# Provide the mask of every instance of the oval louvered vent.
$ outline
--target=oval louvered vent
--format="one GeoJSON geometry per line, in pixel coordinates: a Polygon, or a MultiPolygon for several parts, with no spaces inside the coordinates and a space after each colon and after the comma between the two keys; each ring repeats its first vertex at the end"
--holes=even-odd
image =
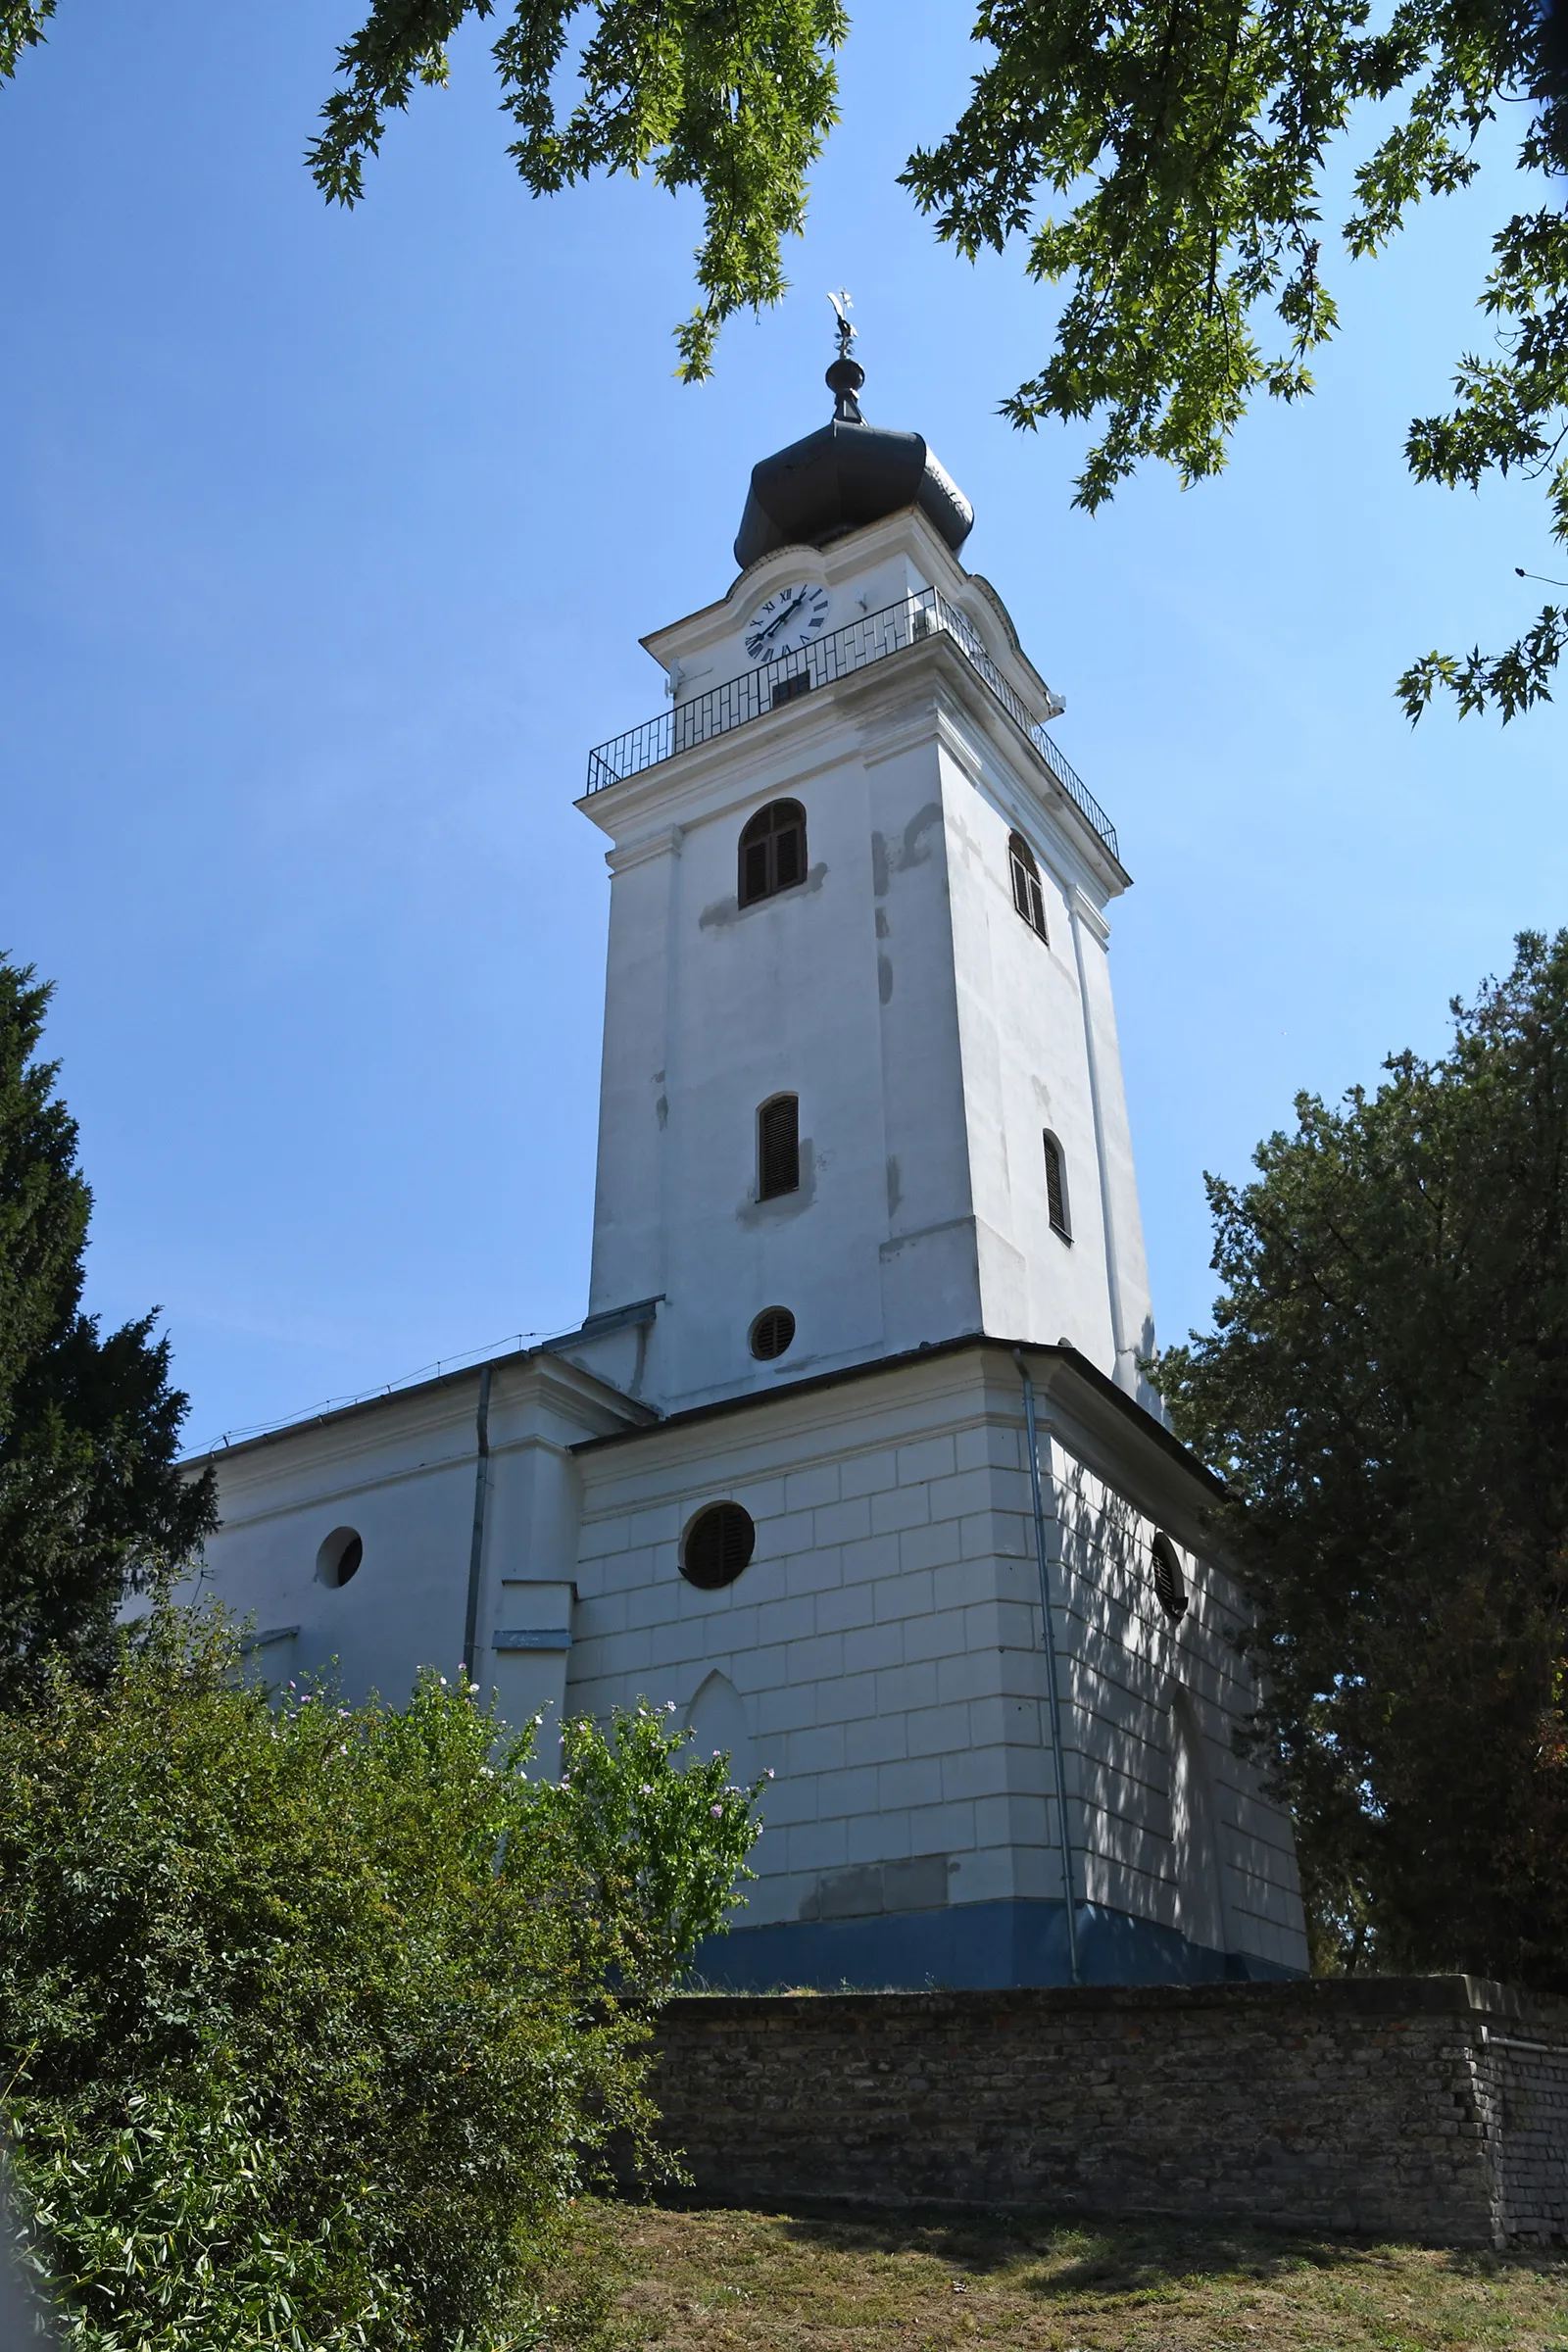
{"type": "Polygon", "coordinates": [[[717,1590],[733,1582],[750,1563],[755,1545],[755,1524],[744,1507],[729,1501],[712,1504],[701,1511],[687,1530],[681,1552],[680,1570],[690,1583],[704,1590],[717,1590]]]}
{"type": "Polygon", "coordinates": [[[760,1360],[770,1361],[782,1355],[792,1344],[796,1333],[796,1321],[791,1311],[780,1305],[763,1310],[754,1321],[750,1335],[750,1345],[753,1355],[760,1360]]]}
{"type": "Polygon", "coordinates": [[[1164,1612],[1174,1620],[1179,1620],[1187,1611],[1189,1599],[1179,1557],[1171,1541],[1161,1532],[1152,1538],[1152,1578],[1157,1598],[1164,1612]]]}

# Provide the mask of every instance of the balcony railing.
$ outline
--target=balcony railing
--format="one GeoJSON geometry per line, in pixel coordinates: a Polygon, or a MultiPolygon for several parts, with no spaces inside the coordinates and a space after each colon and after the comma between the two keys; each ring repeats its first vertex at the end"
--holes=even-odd
{"type": "Polygon", "coordinates": [[[1119,858],[1115,827],[1042,725],[1034,724],[1024,704],[995,664],[968,617],[934,588],[927,588],[827,635],[800,652],[779,658],[671,709],[595,749],[588,757],[588,791],[591,795],[749,722],[810,691],[939,633],[950,636],[1110,852],[1119,858]]]}

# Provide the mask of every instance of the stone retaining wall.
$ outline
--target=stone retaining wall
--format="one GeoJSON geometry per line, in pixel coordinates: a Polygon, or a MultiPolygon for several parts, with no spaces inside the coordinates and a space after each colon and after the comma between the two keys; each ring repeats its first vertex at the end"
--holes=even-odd
{"type": "Polygon", "coordinates": [[[1568,2002],[1530,2001],[1493,1984],[1459,1977],[1006,1991],[680,1997],[662,2015],[657,2098],[701,2193],[717,2202],[802,2198],[1228,2217],[1312,2230],[1374,2232],[1454,2244],[1561,2239],[1568,2231],[1568,2002]]]}

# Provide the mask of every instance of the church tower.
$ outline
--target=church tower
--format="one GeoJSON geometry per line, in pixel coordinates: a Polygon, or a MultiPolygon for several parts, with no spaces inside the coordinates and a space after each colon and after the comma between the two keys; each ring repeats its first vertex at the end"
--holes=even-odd
{"type": "Polygon", "coordinates": [[[721,600],[643,641],[667,673],[668,711],[593,753],[584,812],[609,835],[612,885],[590,1315],[658,1298],[642,1394],[671,1411],[971,1334],[1071,1344],[1132,1396],[1153,1334],[1106,955],[1106,905],[1128,885],[1113,827],[1045,731],[1062,706],[1028,660],[997,592],[960,562],[972,510],[919,436],[864,422],[858,402],[863,372],[846,349],[828,373],[837,413],[819,431],[757,466],[735,549],[740,573],[721,600]]]}
{"type": "Polygon", "coordinates": [[[832,419],[754,469],[726,593],[646,639],[670,688],[661,715],[592,752],[582,809],[608,840],[611,907],[591,1298],[581,1328],[221,1449],[210,1577],[253,1625],[256,1670],[277,1682],[335,1663],[346,1693],[402,1699],[420,1665],[464,1663],[506,1722],[563,1716],[664,1705],[745,1784],[768,1774],[747,1906],[699,1963],[710,1984],[989,1986],[1297,1975],[1307,1961],[1290,1824],[1233,1740],[1256,1699],[1237,1640],[1246,1602],[1211,1531],[1215,1481],[1172,1437],[1140,1375],[1153,1333],[1106,957],[1108,905],[1129,885],[1113,826],[1046,732],[1061,706],[1023,651],[1000,597],[960,560],[974,517],[921,437],[864,421],[847,330],[830,374],[832,419]]]}

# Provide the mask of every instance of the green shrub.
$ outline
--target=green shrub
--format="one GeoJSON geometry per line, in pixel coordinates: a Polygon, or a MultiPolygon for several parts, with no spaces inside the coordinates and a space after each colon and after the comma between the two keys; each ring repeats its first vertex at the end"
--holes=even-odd
{"type": "Polygon", "coordinates": [[[665,1718],[643,1707],[601,1733],[588,1723],[565,1727],[562,1787],[527,1777],[527,1736],[508,1747],[470,1690],[426,1674],[406,1710],[341,1707],[328,1690],[291,1687],[276,1705],[239,1677],[237,1636],[220,1614],[161,1610],[123,1653],[106,1690],[87,1690],[56,1670],[35,1706],[0,1719],[0,2020],[16,2180],[33,2270],[50,2280],[81,2352],[224,2352],[231,2346],[444,2348],[496,2341],[514,2320],[525,2281],[558,2255],[564,2216],[615,2132],[648,2148],[648,2014],[701,1936],[721,1925],[756,1833],[751,1793],[727,1787],[724,1760],[689,1763],[665,1718]]]}

